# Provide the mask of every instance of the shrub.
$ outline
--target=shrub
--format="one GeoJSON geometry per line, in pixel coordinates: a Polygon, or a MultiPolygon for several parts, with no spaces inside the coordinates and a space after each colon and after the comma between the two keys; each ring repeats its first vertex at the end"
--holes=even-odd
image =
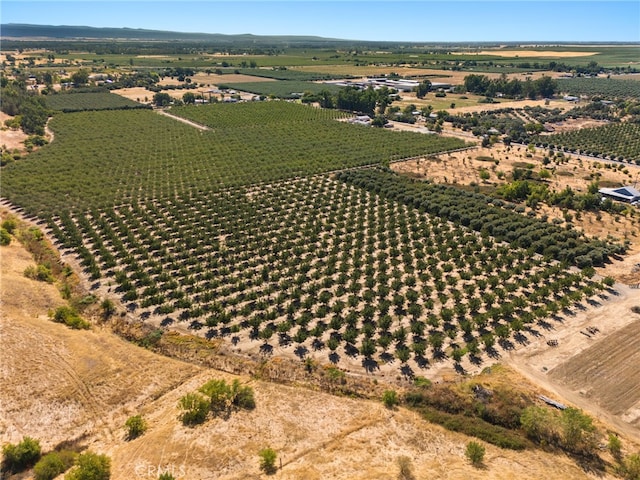
{"type": "Polygon", "coordinates": [[[49,314],[55,322],[62,323],[74,329],[89,329],[91,325],[86,321],[80,317],[76,310],[71,307],[67,306],[60,306],[52,313],[49,314]]]}
{"type": "Polygon", "coordinates": [[[423,409],[422,412],[426,420],[433,423],[437,423],[449,430],[463,433],[469,436],[475,437],[497,446],[504,448],[515,450],[523,450],[530,445],[518,433],[496,425],[492,425],[480,419],[466,416],[462,414],[451,414],[434,410],[423,409]]]}
{"type": "Polygon", "coordinates": [[[101,310],[102,308],[104,318],[108,318],[115,313],[116,309],[114,302],[110,299],[106,298],[101,302],[101,310]]]}
{"type": "Polygon", "coordinates": [[[385,406],[390,409],[397,405],[398,401],[397,393],[393,390],[387,390],[383,392],[382,400],[385,406]]]}
{"type": "Polygon", "coordinates": [[[3,455],[2,472],[19,472],[29,467],[34,464],[39,460],[41,453],[41,448],[38,440],[33,439],[29,437],[24,437],[20,443],[16,444],[5,444],[2,449],[3,455]]]}
{"type": "Polygon", "coordinates": [[[632,454],[626,457],[620,469],[621,474],[625,480],[640,480],[640,453],[635,453],[637,454],[632,454]]]}
{"type": "Polygon", "coordinates": [[[417,387],[430,387],[433,383],[428,379],[424,377],[420,376],[416,376],[414,379],[414,385],[417,387]]]}
{"type": "Polygon", "coordinates": [[[184,425],[194,425],[202,423],[206,418],[207,414],[211,407],[209,400],[198,393],[188,393],[180,399],[178,405],[183,411],[180,416],[180,418],[184,425]]]}
{"type": "Polygon", "coordinates": [[[479,442],[471,441],[466,445],[465,455],[471,462],[475,466],[481,466],[484,460],[485,451],[485,447],[478,443],[479,442]]]}
{"type": "Polygon", "coordinates": [[[614,458],[619,461],[621,458],[621,450],[622,446],[621,441],[617,435],[613,434],[609,434],[608,443],[607,447],[609,451],[614,458]]]}
{"type": "Polygon", "coordinates": [[[260,469],[267,474],[272,474],[276,472],[276,468],[275,461],[276,463],[277,453],[273,449],[269,448],[265,448],[259,451],[260,463],[260,469]]]}
{"type": "Polygon", "coordinates": [[[10,244],[11,240],[11,236],[8,231],[4,228],[0,227],[0,246],[6,246],[10,244]]]}
{"type": "Polygon", "coordinates": [[[13,217],[9,217],[3,221],[0,225],[0,227],[7,231],[10,234],[14,234],[18,224],[17,225],[17,220],[13,217]]]}
{"type": "Polygon", "coordinates": [[[253,389],[248,386],[242,386],[237,378],[229,385],[223,380],[212,380],[208,382],[199,389],[201,393],[209,397],[210,407],[214,415],[222,414],[226,415],[230,414],[233,408],[241,408],[250,410],[256,407],[253,389]]]}
{"type": "Polygon", "coordinates": [[[254,396],[254,392],[252,388],[248,386],[241,386],[239,381],[236,379],[233,383],[231,389],[232,394],[233,398],[233,404],[239,408],[250,410],[254,409],[256,405],[254,396]]]}
{"type": "Polygon", "coordinates": [[[41,263],[36,266],[31,265],[27,267],[24,271],[25,277],[35,280],[44,282],[49,283],[53,283],[55,279],[52,274],[50,267],[41,263]]]}
{"type": "Polygon", "coordinates": [[[598,434],[591,418],[578,409],[570,407],[562,411],[561,418],[561,423],[563,436],[562,441],[563,447],[570,452],[582,454],[592,454],[598,445],[598,434]]]}
{"type": "Polygon", "coordinates": [[[125,423],[125,428],[127,431],[127,439],[130,440],[134,439],[142,435],[146,431],[147,427],[146,421],[139,415],[135,415],[127,419],[125,423]]]}
{"type": "Polygon", "coordinates": [[[64,450],[59,452],[55,451],[47,454],[40,459],[34,466],[34,476],[35,480],[51,480],[63,473],[73,466],[76,456],[75,452],[64,450]]]}
{"type": "Polygon", "coordinates": [[[101,455],[88,451],[76,457],[76,467],[69,472],[65,477],[65,480],[109,480],[110,476],[110,459],[105,455],[101,455]]]}
{"type": "Polygon", "coordinates": [[[159,475],[158,480],[175,480],[175,477],[171,474],[166,472],[159,475]]]}

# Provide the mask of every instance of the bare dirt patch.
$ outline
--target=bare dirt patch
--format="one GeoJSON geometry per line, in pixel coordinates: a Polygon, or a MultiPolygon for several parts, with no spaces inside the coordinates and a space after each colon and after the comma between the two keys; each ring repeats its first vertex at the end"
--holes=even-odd
{"type": "MultiPolygon", "coordinates": [[[[633,426],[640,427],[640,357],[640,349],[636,348],[640,341],[640,315],[630,312],[621,312],[622,316],[627,316],[636,320],[594,344],[580,353],[555,367],[549,374],[552,379],[564,384],[588,398],[590,398],[607,410],[622,417],[633,426]]],[[[640,297],[635,305],[640,307],[640,297]]]]}
{"type": "Polygon", "coordinates": [[[231,83],[263,82],[272,82],[277,80],[271,78],[242,74],[225,74],[223,75],[199,73],[192,77],[192,80],[198,84],[211,85],[215,85],[231,83]]]}
{"type": "Polygon", "coordinates": [[[5,127],[5,121],[14,118],[0,111],[0,145],[7,149],[12,150],[16,149],[23,152],[25,148],[23,143],[27,138],[29,136],[20,130],[13,130],[5,127]]]}
{"type": "MultiPolygon", "coordinates": [[[[129,88],[124,88],[120,89],[112,90],[112,93],[117,94],[131,100],[136,101],[140,103],[150,103],[153,97],[154,93],[150,91],[143,87],[133,87],[129,88]]],[[[180,90],[180,96],[184,94],[184,92],[180,90]]]]}
{"type": "Polygon", "coordinates": [[[571,119],[571,118],[561,122],[555,123],[550,127],[554,130],[551,132],[542,132],[542,135],[548,135],[556,133],[560,133],[578,130],[586,128],[594,128],[609,124],[609,122],[603,120],[599,120],[586,118],[577,118],[571,119]]]}

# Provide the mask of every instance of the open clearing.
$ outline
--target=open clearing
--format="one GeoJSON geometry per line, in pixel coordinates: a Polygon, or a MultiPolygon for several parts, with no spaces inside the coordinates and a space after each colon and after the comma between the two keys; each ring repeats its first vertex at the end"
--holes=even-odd
{"type": "Polygon", "coordinates": [[[254,411],[235,413],[229,420],[215,419],[195,428],[184,427],[177,419],[176,401],[184,394],[194,390],[211,378],[237,378],[230,375],[165,358],[133,345],[96,326],[92,331],[73,331],[46,318],[46,310],[62,303],[55,287],[26,279],[21,272],[32,262],[28,254],[14,242],[0,256],[3,285],[1,291],[2,379],[12,378],[0,392],[1,417],[0,442],[18,442],[25,434],[40,439],[46,451],[62,441],[77,440],[77,444],[111,456],[113,480],[155,478],[164,470],[182,479],[237,479],[260,478],[257,452],[268,445],[276,450],[283,466],[276,479],[387,479],[398,474],[397,458],[407,455],[418,478],[468,479],[473,478],[511,479],[561,478],[565,479],[612,478],[584,472],[571,458],[538,450],[515,452],[486,445],[485,466],[481,471],[470,466],[463,455],[467,437],[424,422],[417,414],[403,409],[389,411],[378,401],[347,399],[313,391],[236,377],[255,388],[257,407],[254,411]],[[142,437],[126,443],[122,426],[128,416],[140,413],[147,419],[150,428],[142,437]]]}
{"type": "Polygon", "coordinates": [[[0,112],[0,125],[2,129],[0,132],[0,145],[4,148],[11,150],[15,149],[22,150],[24,149],[24,140],[26,140],[28,136],[21,130],[13,130],[5,127],[5,121],[14,118],[2,112],[0,112]]]}
{"type": "Polygon", "coordinates": [[[636,427],[640,427],[640,362],[640,350],[636,348],[640,341],[640,316],[636,314],[627,314],[632,318],[638,318],[631,323],[566,361],[561,363],[550,372],[551,378],[566,385],[610,411],[636,427]]]}

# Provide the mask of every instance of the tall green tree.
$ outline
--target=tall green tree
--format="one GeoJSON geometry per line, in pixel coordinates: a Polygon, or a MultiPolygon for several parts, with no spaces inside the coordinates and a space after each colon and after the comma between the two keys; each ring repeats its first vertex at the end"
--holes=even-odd
{"type": "Polygon", "coordinates": [[[89,82],[89,73],[86,69],[81,69],[71,75],[71,79],[74,84],[75,87],[87,85],[89,82]]]}
{"type": "Polygon", "coordinates": [[[432,84],[431,83],[428,79],[422,81],[419,85],[415,87],[416,97],[420,99],[424,98],[428,93],[431,89],[432,84]]]}
{"type": "Polygon", "coordinates": [[[153,104],[157,106],[165,106],[170,105],[172,100],[170,95],[167,93],[161,92],[157,92],[153,97],[153,104]]]}

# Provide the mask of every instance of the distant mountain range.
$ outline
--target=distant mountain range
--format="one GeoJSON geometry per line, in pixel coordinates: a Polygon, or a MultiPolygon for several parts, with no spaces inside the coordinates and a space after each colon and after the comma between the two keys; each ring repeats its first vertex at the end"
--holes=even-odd
{"type": "Polygon", "coordinates": [[[125,40],[188,41],[223,43],[251,43],[260,44],[267,43],[271,44],[278,43],[314,43],[341,42],[346,40],[328,38],[313,36],[261,36],[249,34],[230,35],[220,34],[173,32],[169,31],[125,28],[102,28],[83,26],[63,26],[20,24],[0,24],[0,37],[4,39],[21,39],[25,40],[36,39],[61,40],[125,40]]]}

